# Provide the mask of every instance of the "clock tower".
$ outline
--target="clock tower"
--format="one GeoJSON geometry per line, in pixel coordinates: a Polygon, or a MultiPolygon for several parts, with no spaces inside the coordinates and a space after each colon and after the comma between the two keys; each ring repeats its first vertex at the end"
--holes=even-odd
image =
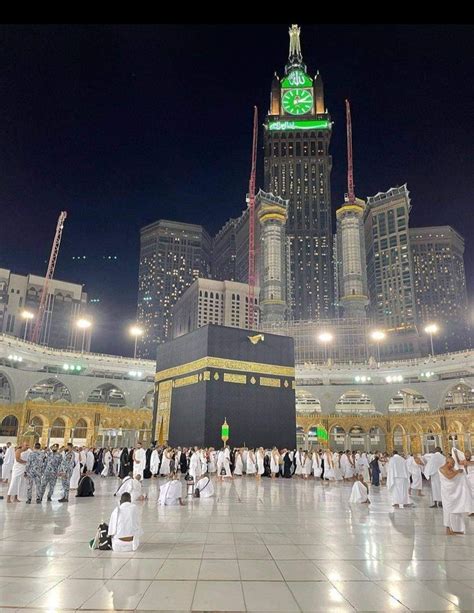
{"type": "Polygon", "coordinates": [[[288,61],[281,79],[275,74],[271,88],[270,107],[265,125],[264,142],[265,190],[289,201],[286,231],[288,243],[289,267],[288,302],[292,319],[303,320],[328,318],[332,316],[334,300],[332,250],[332,221],[330,179],[332,160],[329,150],[331,131],[331,119],[324,106],[324,95],[322,79],[318,72],[314,77],[310,76],[303,61],[300,40],[300,28],[293,24],[289,30],[290,40],[288,61]]]}

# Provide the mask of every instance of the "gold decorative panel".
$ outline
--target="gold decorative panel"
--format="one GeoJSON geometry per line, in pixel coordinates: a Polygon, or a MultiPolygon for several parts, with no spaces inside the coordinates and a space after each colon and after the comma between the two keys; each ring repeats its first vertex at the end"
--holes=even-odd
{"type": "Polygon", "coordinates": [[[224,373],[223,378],[224,381],[226,382],[242,384],[246,384],[247,383],[247,379],[246,375],[242,375],[233,373],[224,373]]]}
{"type": "Polygon", "coordinates": [[[159,426],[158,429],[159,435],[158,440],[164,441],[168,441],[171,404],[172,388],[173,384],[171,380],[170,380],[160,382],[158,389],[158,422],[159,426]]]}
{"type": "Polygon", "coordinates": [[[281,384],[280,379],[273,378],[267,377],[260,377],[260,385],[264,386],[273,387],[281,387],[281,384]]]}

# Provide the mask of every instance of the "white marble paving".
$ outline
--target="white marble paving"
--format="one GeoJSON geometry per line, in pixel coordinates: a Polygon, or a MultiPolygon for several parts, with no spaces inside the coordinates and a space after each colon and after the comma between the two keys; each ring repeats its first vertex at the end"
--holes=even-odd
{"type": "Polygon", "coordinates": [[[74,610],[183,611],[474,611],[474,519],[467,519],[468,535],[448,537],[442,525],[442,510],[429,508],[429,496],[421,498],[414,509],[391,509],[385,487],[371,493],[372,505],[349,506],[350,485],[339,483],[325,487],[313,481],[243,478],[216,484],[216,498],[211,500],[188,500],[185,507],[165,508],[156,506],[159,481],[144,481],[150,498],[141,504],[144,533],[139,550],[131,554],[89,550],[88,544],[100,522],[108,520],[115,503],[116,479],[96,479],[96,497],[87,499],[74,499],[66,506],[55,501],[38,505],[0,503],[0,611],[70,611],[74,610]]]}

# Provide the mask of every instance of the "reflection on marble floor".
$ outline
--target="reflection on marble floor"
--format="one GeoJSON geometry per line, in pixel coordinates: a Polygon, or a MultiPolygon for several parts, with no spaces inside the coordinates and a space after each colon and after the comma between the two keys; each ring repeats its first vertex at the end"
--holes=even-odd
{"type": "Polygon", "coordinates": [[[350,484],[324,486],[313,481],[256,479],[244,478],[216,484],[216,499],[188,500],[186,507],[156,507],[159,481],[144,481],[150,499],[141,505],[144,534],[139,550],[133,553],[94,552],[87,548],[99,522],[108,520],[116,501],[113,496],[117,483],[114,478],[96,479],[96,498],[72,499],[68,506],[56,502],[37,505],[0,503],[1,526],[0,555],[0,611],[30,610],[65,611],[70,610],[225,611],[474,611],[474,518],[467,519],[468,535],[446,537],[440,509],[430,509],[428,490],[413,509],[392,510],[385,488],[371,493],[372,505],[349,506],[350,484]]]}

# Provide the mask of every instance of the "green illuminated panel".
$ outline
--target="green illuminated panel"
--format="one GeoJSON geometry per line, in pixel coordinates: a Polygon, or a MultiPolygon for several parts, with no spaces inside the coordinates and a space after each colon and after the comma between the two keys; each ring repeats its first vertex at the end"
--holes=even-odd
{"type": "Polygon", "coordinates": [[[297,69],[290,72],[287,77],[282,80],[281,85],[282,88],[307,87],[312,87],[313,81],[304,71],[297,69]]]}
{"type": "Polygon", "coordinates": [[[285,130],[308,130],[315,129],[319,130],[324,129],[330,129],[330,122],[327,120],[298,120],[294,121],[277,121],[269,123],[269,130],[276,130],[280,131],[285,130]]]}

